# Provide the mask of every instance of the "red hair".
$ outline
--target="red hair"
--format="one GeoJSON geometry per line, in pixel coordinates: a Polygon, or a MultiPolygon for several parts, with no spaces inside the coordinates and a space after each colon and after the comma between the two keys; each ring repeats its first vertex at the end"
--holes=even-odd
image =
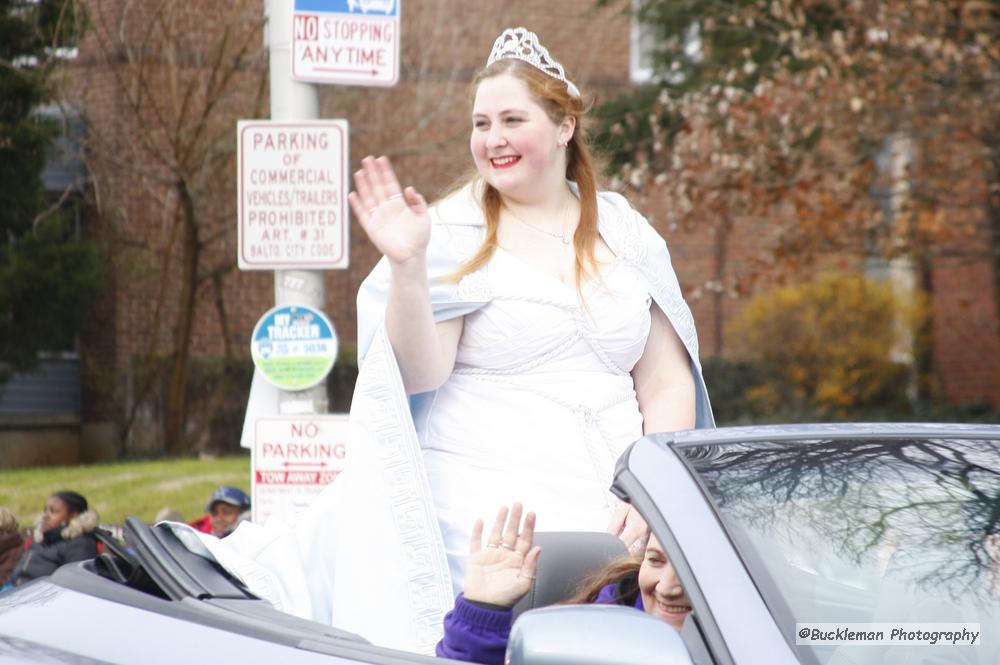
{"type": "MultiPolygon", "coordinates": [[[[582,121],[586,111],[582,99],[569,94],[566,83],[547,74],[535,67],[517,59],[503,59],[495,62],[478,73],[473,82],[475,88],[485,79],[506,74],[514,76],[525,83],[531,96],[546,113],[553,123],[558,124],[568,117],[574,117],[576,128],[567,145],[567,161],[566,178],[578,184],[580,216],[573,240],[576,257],[575,276],[578,290],[584,277],[593,270],[596,275],[595,247],[599,236],[598,228],[597,187],[593,162],[582,125],[582,121]]],[[[486,236],[478,251],[461,267],[456,275],[458,279],[484,266],[492,257],[498,245],[497,236],[502,205],[501,195],[491,184],[483,182],[480,202],[486,222],[486,236]]]]}

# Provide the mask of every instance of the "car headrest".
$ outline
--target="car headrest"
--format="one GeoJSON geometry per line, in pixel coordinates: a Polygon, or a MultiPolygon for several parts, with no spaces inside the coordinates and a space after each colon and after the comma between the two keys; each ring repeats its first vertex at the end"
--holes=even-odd
{"type": "Polygon", "coordinates": [[[574,594],[583,580],[613,560],[628,554],[627,548],[615,535],[603,532],[535,532],[534,543],[542,548],[532,589],[513,608],[514,619],[527,610],[559,603],[574,594]]]}

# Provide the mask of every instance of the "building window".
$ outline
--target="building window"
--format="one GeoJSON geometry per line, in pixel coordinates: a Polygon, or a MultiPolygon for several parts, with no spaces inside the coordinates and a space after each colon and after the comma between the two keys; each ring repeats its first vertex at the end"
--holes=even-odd
{"type": "Polygon", "coordinates": [[[657,42],[651,26],[640,21],[638,15],[643,0],[632,0],[632,10],[630,14],[630,78],[633,83],[648,83],[654,80],[654,57],[657,42]]]}
{"type": "Polygon", "coordinates": [[[671,85],[680,85],[687,79],[689,66],[701,63],[703,58],[703,44],[699,22],[692,22],[683,34],[669,37],[662,43],[657,35],[655,28],[646,22],[640,21],[638,16],[645,0],[632,0],[630,19],[630,77],[632,82],[640,84],[646,83],[661,82],[671,85]],[[669,67],[664,69],[663,62],[657,63],[657,59],[662,57],[668,50],[676,54],[669,67]],[[656,71],[659,64],[661,71],[656,71]]]}

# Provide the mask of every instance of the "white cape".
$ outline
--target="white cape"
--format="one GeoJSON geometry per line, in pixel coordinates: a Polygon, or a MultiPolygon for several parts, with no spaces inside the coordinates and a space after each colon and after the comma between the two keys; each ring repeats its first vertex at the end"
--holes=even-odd
{"type": "MultiPolygon", "coordinates": [[[[363,284],[358,297],[358,342],[360,371],[351,410],[351,438],[345,469],[292,529],[245,523],[223,542],[200,533],[197,537],[218,561],[246,583],[250,590],[286,612],[355,632],[377,645],[432,655],[442,633],[442,620],[454,601],[448,565],[419,446],[395,357],[382,324],[389,269],[383,258],[363,284]]],[[[715,426],[698,359],[697,337],[691,313],[682,296],[664,241],[619,194],[599,194],[600,232],[613,253],[639,267],[653,300],[665,312],[689,352],[696,389],[697,427],[715,426]]],[[[475,271],[456,283],[449,277],[480,247],[484,220],[470,185],[432,208],[433,231],[428,253],[431,299],[438,322],[474,311],[488,303],[491,295],[483,275],[475,271]]]]}

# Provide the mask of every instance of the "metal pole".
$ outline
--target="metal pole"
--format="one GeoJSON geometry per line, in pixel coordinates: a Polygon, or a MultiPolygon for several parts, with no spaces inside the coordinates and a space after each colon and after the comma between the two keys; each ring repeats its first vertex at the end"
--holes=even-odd
{"type": "MultiPolygon", "coordinates": [[[[270,107],[271,119],[293,121],[319,119],[319,99],[317,86],[291,79],[291,49],[293,0],[264,0],[267,21],[266,36],[269,49],[270,107]]],[[[321,310],[325,309],[324,270],[275,270],[275,305],[302,304],[321,310]]],[[[317,386],[303,391],[279,391],[279,412],[283,414],[321,414],[329,412],[325,381],[317,386]]]]}

